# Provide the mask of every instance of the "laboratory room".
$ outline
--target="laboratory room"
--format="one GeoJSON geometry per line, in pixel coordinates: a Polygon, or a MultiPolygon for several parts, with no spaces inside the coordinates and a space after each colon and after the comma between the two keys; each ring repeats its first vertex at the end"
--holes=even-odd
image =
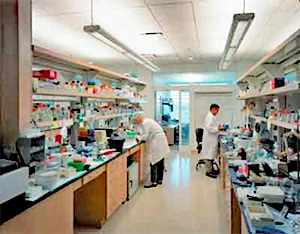
{"type": "Polygon", "coordinates": [[[0,230],[0,234],[142,234],[199,234],[300,234],[300,0],[0,0],[0,230]]]}

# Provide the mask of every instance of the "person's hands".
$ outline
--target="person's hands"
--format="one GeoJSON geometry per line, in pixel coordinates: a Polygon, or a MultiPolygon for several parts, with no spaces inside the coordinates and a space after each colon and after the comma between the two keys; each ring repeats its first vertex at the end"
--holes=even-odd
{"type": "Polygon", "coordinates": [[[138,144],[141,140],[140,136],[138,135],[136,135],[135,139],[138,144]]]}

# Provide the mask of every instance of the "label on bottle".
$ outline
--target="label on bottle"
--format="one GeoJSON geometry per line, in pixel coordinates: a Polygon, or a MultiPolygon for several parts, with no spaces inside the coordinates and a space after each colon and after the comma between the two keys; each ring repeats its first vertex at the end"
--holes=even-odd
{"type": "Polygon", "coordinates": [[[57,121],[53,121],[53,127],[57,128],[58,126],[59,128],[59,122],[57,121]]]}

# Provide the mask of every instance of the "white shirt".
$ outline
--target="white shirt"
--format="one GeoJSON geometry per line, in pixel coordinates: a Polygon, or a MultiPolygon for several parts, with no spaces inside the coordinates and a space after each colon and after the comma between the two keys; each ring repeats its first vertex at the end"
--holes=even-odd
{"type": "Polygon", "coordinates": [[[206,116],[204,126],[203,145],[202,154],[204,159],[211,159],[209,160],[215,159],[217,155],[218,137],[218,127],[219,125],[216,119],[216,115],[215,117],[210,111],[206,116]]]}
{"type": "Polygon", "coordinates": [[[151,119],[145,118],[142,124],[143,128],[143,133],[141,137],[142,140],[146,141],[147,151],[147,155],[149,156],[149,160],[152,165],[156,164],[158,162],[168,155],[170,151],[167,139],[161,126],[155,121],[151,119]]]}

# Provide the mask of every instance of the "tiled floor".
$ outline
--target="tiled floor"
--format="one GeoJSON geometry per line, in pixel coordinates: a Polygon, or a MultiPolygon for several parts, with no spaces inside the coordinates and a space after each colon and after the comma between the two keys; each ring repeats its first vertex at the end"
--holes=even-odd
{"type": "Polygon", "coordinates": [[[187,153],[180,153],[176,150],[173,150],[172,156],[166,159],[166,166],[167,170],[163,185],[155,188],[145,189],[141,187],[131,200],[120,207],[116,213],[111,217],[101,230],[95,230],[82,229],[74,231],[77,234],[96,233],[101,234],[130,233],[134,234],[143,233],[159,233],[164,234],[183,233],[224,234],[228,233],[229,228],[228,215],[228,207],[226,200],[227,195],[221,191],[220,181],[209,178],[205,176],[204,168],[198,171],[194,170],[199,155],[187,153]]]}

